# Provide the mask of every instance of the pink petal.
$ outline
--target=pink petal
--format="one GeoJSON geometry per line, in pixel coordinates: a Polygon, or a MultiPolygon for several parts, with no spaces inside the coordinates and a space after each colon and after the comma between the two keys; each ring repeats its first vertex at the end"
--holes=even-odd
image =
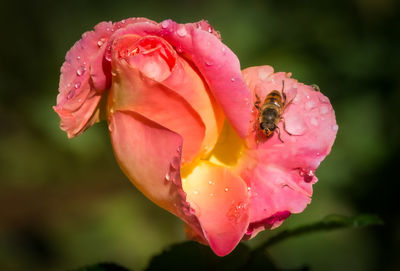
{"type": "Polygon", "coordinates": [[[185,194],[182,189],[180,174],[180,166],[182,142],[182,137],[137,113],[130,111],[116,111],[109,116],[109,127],[113,148],[118,162],[121,168],[135,186],[147,197],[161,207],[178,216],[191,226],[199,236],[203,236],[197,219],[191,212],[188,204],[185,199],[185,194]]]}
{"type": "Polygon", "coordinates": [[[177,24],[170,20],[160,23],[163,30],[161,35],[176,48],[178,51],[188,55],[204,77],[209,86],[211,91],[218,102],[221,106],[231,124],[243,138],[247,133],[248,124],[250,120],[250,112],[249,93],[246,85],[242,79],[239,62],[235,54],[227,47],[223,44],[217,36],[213,34],[213,30],[208,31],[204,31],[205,26],[197,24],[187,24],[183,25],[177,24]]]}
{"type": "MultiPolygon", "coordinates": [[[[336,123],[334,112],[328,98],[311,87],[290,79],[290,74],[282,73],[273,73],[273,69],[268,66],[248,68],[243,71],[244,77],[249,86],[253,98],[252,103],[256,101],[255,94],[257,94],[263,102],[266,95],[273,90],[281,91],[284,80],[284,90],[290,103],[282,114],[283,118],[278,125],[283,143],[279,140],[277,129],[272,137],[263,139],[257,144],[257,128],[246,140],[246,145],[250,148],[247,152],[246,158],[241,161],[241,175],[251,189],[251,221],[254,225],[279,212],[297,213],[302,212],[311,199],[312,191],[312,185],[318,180],[314,175],[315,171],[324,158],[328,155],[335,139],[338,127],[336,123]]],[[[258,112],[254,109],[253,122],[258,123],[258,112]]],[[[275,228],[276,224],[263,226],[275,228]]]]}
{"type": "Polygon", "coordinates": [[[81,39],[70,49],[66,56],[65,61],[61,69],[59,89],[59,94],[57,98],[57,104],[54,108],[61,118],[61,128],[68,133],[68,137],[73,137],[82,132],[92,124],[98,120],[98,115],[94,114],[101,97],[96,91],[90,83],[90,67],[92,59],[100,50],[99,42],[108,38],[111,32],[106,30],[111,28],[111,23],[102,22],[95,27],[95,31],[90,31],[83,34],[81,39]]]}
{"type": "MultiPolygon", "coordinates": [[[[180,96],[173,91],[161,84],[145,76],[142,72],[128,64],[124,58],[119,58],[119,51],[115,50],[113,56],[113,71],[114,73],[112,91],[110,94],[109,103],[110,110],[127,110],[136,112],[178,134],[183,137],[183,160],[190,163],[200,152],[205,133],[205,127],[197,112],[180,96]]],[[[117,40],[115,47],[120,46],[117,40]]],[[[119,39],[123,42],[124,36],[119,39]]]]}
{"type": "Polygon", "coordinates": [[[230,122],[238,132],[241,137],[245,136],[247,132],[248,124],[250,120],[250,112],[249,93],[247,87],[242,78],[239,61],[234,53],[220,41],[219,34],[212,29],[213,28],[203,21],[193,24],[178,24],[170,20],[162,21],[156,28],[154,24],[139,24],[131,25],[118,31],[118,35],[126,34],[151,35],[160,36],[170,43],[181,55],[189,58],[201,73],[208,84],[213,95],[221,106],[230,122]]]}
{"type": "Polygon", "coordinates": [[[242,238],[248,226],[249,220],[248,196],[246,183],[240,177],[231,172],[228,168],[217,166],[211,163],[201,161],[183,181],[183,188],[187,195],[187,200],[190,204],[201,225],[204,235],[210,246],[217,255],[222,256],[226,255],[232,251],[242,238]]]}

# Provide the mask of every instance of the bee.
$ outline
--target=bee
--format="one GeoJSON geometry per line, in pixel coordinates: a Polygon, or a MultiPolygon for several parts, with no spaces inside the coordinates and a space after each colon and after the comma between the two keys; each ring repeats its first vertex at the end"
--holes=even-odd
{"type": "MultiPolygon", "coordinates": [[[[263,104],[261,106],[261,101],[258,95],[256,93],[256,102],[253,104],[258,111],[258,122],[255,123],[255,127],[259,126],[257,130],[262,132],[266,137],[271,137],[276,129],[277,131],[279,140],[284,143],[280,135],[280,128],[276,125],[283,119],[282,115],[284,111],[287,106],[291,102],[290,100],[287,104],[286,95],[284,92],[284,81],[282,81],[282,96],[279,91],[273,90],[268,94],[264,100],[263,104]]],[[[260,133],[258,131],[257,136],[257,141],[259,141],[259,137],[260,133]]]]}

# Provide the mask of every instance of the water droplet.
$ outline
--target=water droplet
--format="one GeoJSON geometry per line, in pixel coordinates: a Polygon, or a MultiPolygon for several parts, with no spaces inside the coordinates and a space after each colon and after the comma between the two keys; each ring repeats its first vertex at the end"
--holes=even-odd
{"type": "Polygon", "coordinates": [[[82,66],[81,67],[77,69],[76,73],[78,76],[82,76],[85,72],[86,71],[86,67],[82,66]]]}
{"type": "Polygon", "coordinates": [[[311,125],[316,126],[318,126],[318,120],[314,117],[312,117],[310,121],[311,125]]]}
{"type": "Polygon", "coordinates": [[[108,27],[106,29],[106,31],[110,32],[108,31],[112,30],[108,27]]]}
{"type": "Polygon", "coordinates": [[[165,176],[165,179],[168,183],[171,179],[171,175],[170,177],[169,171],[165,176]]]}
{"type": "Polygon", "coordinates": [[[213,29],[210,25],[208,28],[208,32],[211,33],[213,32],[213,29]]]}
{"type": "Polygon", "coordinates": [[[328,98],[325,96],[321,95],[319,98],[319,100],[323,103],[329,103],[329,98],[328,98]]]}
{"type": "Polygon", "coordinates": [[[79,83],[78,81],[74,86],[75,89],[78,89],[81,85],[80,81],[79,83]]]}
{"type": "Polygon", "coordinates": [[[339,130],[338,129],[338,124],[337,126],[336,124],[332,126],[332,130],[335,131],[339,130]]]}
{"type": "Polygon", "coordinates": [[[173,157],[170,165],[171,167],[172,168],[176,170],[179,169],[180,165],[180,157],[173,157]]]}
{"type": "Polygon", "coordinates": [[[315,176],[314,171],[310,169],[299,169],[299,175],[303,178],[306,183],[308,183],[312,181],[314,176],[315,176]]]}
{"type": "Polygon", "coordinates": [[[321,114],[325,114],[329,112],[329,107],[327,106],[321,106],[319,110],[319,111],[321,114]]]}
{"type": "Polygon", "coordinates": [[[68,83],[67,86],[67,88],[70,88],[72,86],[71,83],[68,83]]]}
{"type": "Polygon", "coordinates": [[[105,58],[107,61],[111,61],[111,45],[108,45],[106,50],[105,53],[105,58]]]}
{"type": "Polygon", "coordinates": [[[236,80],[233,76],[231,79],[231,82],[235,82],[236,80]]]}
{"type": "Polygon", "coordinates": [[[233,201],[231,206],[227,213],[227,219],[233,223],[237,223],[236,224],[240,222],[240,220],[246,212],[247,208],[247,203],[241,202],[237,203],[236,205],[234,201],[233,201]]]}
{"type": "Polygon", "coordinates": [[[76,59],[79,60],[82,58],[79,56],[77,56],[76,59]]]}
{"type": "Polygon", "coordinates": [[[101,47],[105,42],[106,41],[105,38],[101,38],[97,43],[98,47],[101,47]]]}
{"type": "Polygon", "coordinates": [[[181,26],[177,31],[177,35],[181,37],[185,37],[187,34],[186,28],[183,26],[181,26]]]}
{"type": "Polygon", "coordinates": [[[199,192],[198,190],[194,190],[193,192],[196,196],[197,194],[198,196],[199,192]]]}
{"type": "Polygon", "coordinates": [[[226,54],[226,47],[224,46],[222,46],[221,50],[224,55],[226,54]]]}
{"type": "Polygon", "coordinates": [[[206,60],[205,62],[206,66],[212,66],[213,64],[213,62],[209,60],[206,60]]]}
{"type": "Polygon", "coordinates": [[[303,116],[302,116],[298,114],[294,114],[287,116],[285,119],[285,124],[287,132],[293,135],[300,135],[304,134],[307,129],[307,127],[303,119],[303,116]]]}
{"type": "Polygon", "coordinates": [[[250,191],[251,191],[251,187],[247,187],[247,190],[250,191]]]}
{"type": "Polygon", "coordinates": [[[120,22],[123,24],[127,23],[126,22],[126,20],[124,19],[120,22]]]}
{"type": "Polygon", "coordinates": [[[210,180],[207,182],[211,185],[214,185],[216,183],[214,181],[210,180]]]}
{"type": "Polygon", "coordinates": [[[68,101],[69,100],[73,98],[75,94],[75,89],[71,89],[73,90],[70,90],[67,96],[68,101]]]}
{"type": "Polygon", "coordinates": [[[305,109],[310,110],[315,107],[315,102],[313,100],[309,100],[311,101],[306,102],[305,107],[305,109]]]}
{"type": "Polygon", "coordinates": [[[310,96],[308,95],[305,97],[308,99],[310,99],[310,96]]]}
{"type": "Polygon", "coordinates": [[[163,20],[165,21],[161,22],[161,27],[164,29],[168,28],[169,24],[169,21],[167,20],[163,20]]]}
{"type": "Polygon", "coordinates": [[[227,187],[223,190],[226,192],[230,191],[229,190],[229,188],[227,187]]]}

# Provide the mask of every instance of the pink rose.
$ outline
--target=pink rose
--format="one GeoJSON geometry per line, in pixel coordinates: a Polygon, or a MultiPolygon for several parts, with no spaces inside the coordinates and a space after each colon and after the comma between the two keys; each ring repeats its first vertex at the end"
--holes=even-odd
{"type": "Polygon", "coordinates": [[[74,137],[102,118],[107,119],[115,155],[121,168],[135,186],[151,200],[183,220],[188,237],[209,245],[217,255],[225,255],[234,249],[240,240],[251,238],[262,229],[277,227],[292,213],[301,212],[310,201],[312,185],[317,180],[314,173],[319,164],[329,152],[335,138],[337,127],[333,111],[327,98],[310,87],[299,83],[284,73],[274,73],[271,67],[256,67],[247,69],[241,74],[238,58],[220,41],[219,34],[205,21],[191,24],[178,24],[170,20],[158,23],[142,18],[133,18],[115,23],[104,22],[97,25],[94,31],[87,32],[70,50],[62,67],[57,104],[54,108],[61,118],[61,127],[70,137],[74,137]],[[258,112],[254,107],[256,93],[262,100],[272,89],[281,90],[282,81],[286,81],[284,91],[291,102],[282,115],[283,119],[278,125],[282,142],[277,138],[276,132],[260,141],[257,128],[258,112]]]}

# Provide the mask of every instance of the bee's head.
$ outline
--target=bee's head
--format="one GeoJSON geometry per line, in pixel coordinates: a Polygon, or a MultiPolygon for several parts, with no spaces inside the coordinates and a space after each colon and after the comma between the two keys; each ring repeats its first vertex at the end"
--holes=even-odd
{"type": "Polygon", "coordinates": [[[262,130],[264,134],[268,135],[267,136],[271,135],[275,128],[275,124],[273,123],[265,122],[261,122],[260,125],[260,130],[262,130]]]}

